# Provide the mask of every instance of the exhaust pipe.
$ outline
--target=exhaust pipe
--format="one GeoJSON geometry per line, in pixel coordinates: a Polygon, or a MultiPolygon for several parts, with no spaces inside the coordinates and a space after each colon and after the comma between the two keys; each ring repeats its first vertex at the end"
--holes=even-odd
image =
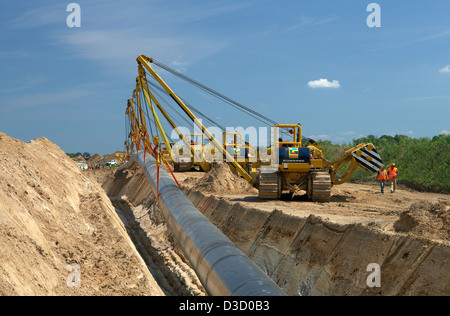
{"type": "MultiPolygon", "coordinates": [[[[180,189],[170,175],[161,166],[159,177],[159,201],[158,205],[165,219],[168,226],[196,273],[207,292],[211,296],[285,296],[286,294],[246,255],[233,243],[198,210],[180,189]]],[[[149,155],[146,155],[145,164],[143,151],[132,157],[143,167],[155,195],[157,195],[157,168],[155,159],[149,155]]]]}

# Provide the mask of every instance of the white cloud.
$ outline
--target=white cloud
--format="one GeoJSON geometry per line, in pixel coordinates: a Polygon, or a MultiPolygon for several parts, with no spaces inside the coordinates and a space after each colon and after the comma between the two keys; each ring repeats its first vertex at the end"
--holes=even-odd
{"type": "Polygon", "coordinates": [[[317,141],[318,140],[330,140],[332,139],[329,135],[323,134],[319,135],[312,135],[307,137],[317,141]]]}
{"type": "Polygon", "coordinates": [[[444,73],[450,73],[450,65],[445,66],[444,68],[440,69],[439,68],[439,72],[444,73]]]}
{"type": "Polygon", "coordinates": [[[450,132],[446,130],[442,130],[440,133],[440,134],[445,135],[450,135],[450,132]]]}
{"type": "Polygon", "coordinates": [[[318,79],[320,80],[316,80],[308,82],[308,86],[311,88],[339,88],[340,86],[340,82],[336,80],[331,81],[331,82],[327,79],[318,79]]]}

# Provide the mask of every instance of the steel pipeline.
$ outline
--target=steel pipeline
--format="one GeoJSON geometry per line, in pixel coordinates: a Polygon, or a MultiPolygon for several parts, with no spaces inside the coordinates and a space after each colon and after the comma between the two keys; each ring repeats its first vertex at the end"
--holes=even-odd
{"type": "MultiPolygon", "coordinates": [[[[209,295],[214,296],[282,296],[286,295],[258,266],[235,245],[195,207],[167,172],[161,166],[159,177],[159,200],[158,205],[171,232],[183,251],[209,295]]],[[[155,159],[147,154],[144,162],[144,154],[141,152],[133,157],[144,170],[156,197],[157,183],[157,167],[155,159]]]]}

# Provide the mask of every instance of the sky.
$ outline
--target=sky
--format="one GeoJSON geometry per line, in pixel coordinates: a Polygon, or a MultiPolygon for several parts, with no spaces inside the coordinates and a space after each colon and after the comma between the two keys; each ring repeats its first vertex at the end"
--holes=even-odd
{"type": "MultiPolygon", "coordinates": [[[[79,0],[81,27],[68,27],[70,1],[52,0],[28,1],[2,0],[0,15],[0,131],[25,142],[45,136],[67,152],[85,152],[105,154],[124,149],[126,101],[132,97],[137,73],[136,57],[143,54],[159,61],[280,123],[301,123],[304,136],[340,143],[368,135],[406,135],[412,137],[428,137],[450,133],[450,2],[446,0],[421,1],[303,0],[133,0],[127,1],[79,0]],[[370,3],[377,3],[379,10],[367,11],[370,3]],[[379,22],[378,27],[368,27],[371,22],[379,22]]],[[[176,93],[223,126],[257,126],[255,121],[223,104],[219,104],[162,70],[155,69],[176,93]]]]}

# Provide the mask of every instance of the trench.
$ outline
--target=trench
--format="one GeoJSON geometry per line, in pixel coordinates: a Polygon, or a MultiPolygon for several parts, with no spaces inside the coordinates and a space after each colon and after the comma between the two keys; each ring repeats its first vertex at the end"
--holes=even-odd
{"type": "MultiPolygon", "coordinates": [[[[337,224],[313,215],[306,217],[295,217],[276,210],[270,212],[248,207],[197,191],[185,190],[186,195],[201,212],[267,274],[289,296],[394,296],[423,295],[429,296],[450,294],[449,263],[450,251],[447,245],[421,238],[379,231],[360,224],[337,224]],[[369,283],[374,271],[367,269],[374,264],[379,267],[379,287],[369,283]]],[[[144,174],[138,170],[124,170],[107,179],[103,186],[116,207],[131,237],[159,284],[167,295],[205,295],[205,291],[178,247],[171,238],[150,198],[151,190],[144,174]]]]}
{"type": "Polygon", "coordinates": [[[155,202],[155,198],[148,185],[145,174],[131,170],[117,171],[115,175],[107,179],[103,186],[136,247],[148,268],[165,295],[170,296],[205,296],[206,292],[199,280],[178,246],[174,241],[155,202]]]}

